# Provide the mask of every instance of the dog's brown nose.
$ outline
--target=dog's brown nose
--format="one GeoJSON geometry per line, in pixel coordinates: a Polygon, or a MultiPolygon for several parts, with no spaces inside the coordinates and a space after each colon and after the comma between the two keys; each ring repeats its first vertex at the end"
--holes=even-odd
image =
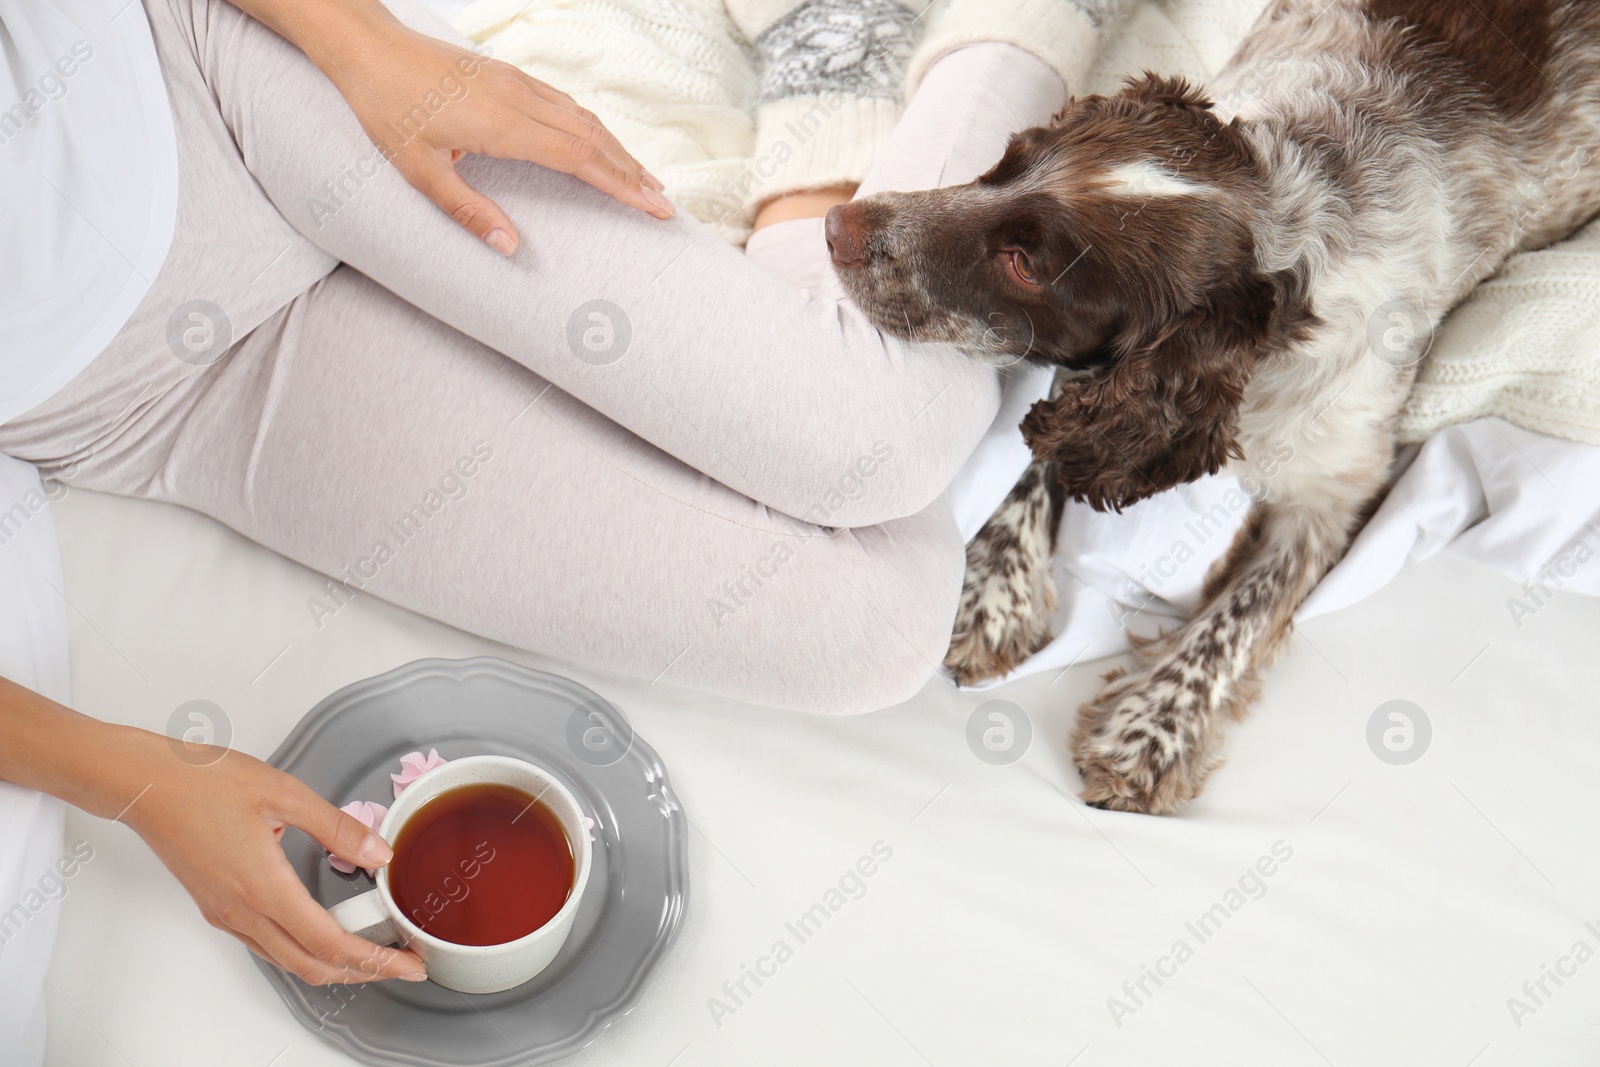
{"type": "Polygon", "coordinates": [[[852,203],[831,207],[826,217],[825,233],[827,246],[835,266],[839,268],[859,268],[866,264],[868,257],[865,235],[859,214],[852,203]]]}

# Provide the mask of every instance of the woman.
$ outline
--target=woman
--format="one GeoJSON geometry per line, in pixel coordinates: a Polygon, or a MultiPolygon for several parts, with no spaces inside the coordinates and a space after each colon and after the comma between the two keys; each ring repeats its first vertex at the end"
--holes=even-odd
{"type": "MultiPolygon", "coordinates": [[[[942,657],[963,571],[963,543],[941,494],[996,415],[997,374],[945,347],[907,346],[876,333],[833,289],[815,216],[851,190],[806,191],[767,210],[763,261],[813,289],[805,293],[762,270],[664,201],[660,186],[595,119],[562,93],[466,49],[422,9],[358,0],[146,0],[145,4],[0,0],[21,114],[0,114],[0,159],[12,194],[1,208],[28,264],[10,268],[0,326],[0,449],[80,486],[189,506],[355,589],[514,645],[772,705],[837,712],[881,707],[914,694],[942,657]]],[[[370,866],[388,861],[387,845],[292,778],[236,752],[204,768],[174,757],[165,737],[95,721],[0,680],[0,781],[50,794],[139,831],[218,927],[310,983],[424,975],[413,953],[379,950],[340,930],[300,887],[276,843],[285,826],[300,827],[338,857],[370,866]]],[[[1095,20],[1062,0],[1007,0],[1000,31],[983,30],[986,4],[955,2],[944,14],[912,107],[866,187],[965,181],[993,161],[1011,130],[1046,120],[1093,51],[1095,20]],[[1042,43],[1050,64],[1012,45],[957,46],[986,37],[1042,43]]]]}

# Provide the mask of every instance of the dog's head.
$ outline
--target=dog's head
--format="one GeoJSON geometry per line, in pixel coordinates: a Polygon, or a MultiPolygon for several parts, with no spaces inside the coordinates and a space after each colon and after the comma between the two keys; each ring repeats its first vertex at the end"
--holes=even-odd
{"type": "Polygon", "coordinates": [[[1022,428],[1037,457],[1056,461],[1069,493],[1099,508],[1117,508],[1217,469],[1237,452],[1237,414],[1255,359],[1273,330],[1308,312],[1291,279],[1266,276],[1258,269],[1254,237],[1266,205],[1255,155],[1237,127],[1220,122],[1207,100],[1184,82],[1145,75],[1116,95],[1072,100],[1050,125],[1017,134],[996,167],[969,185],[920,192],[879,194],[831,210],[825,230],[836,270],[852,298],[882,330],[908,339],[950,342],[1003,365],[1024,359],[1065,369],[1063,389],[1031,411],[1022,428]]]}

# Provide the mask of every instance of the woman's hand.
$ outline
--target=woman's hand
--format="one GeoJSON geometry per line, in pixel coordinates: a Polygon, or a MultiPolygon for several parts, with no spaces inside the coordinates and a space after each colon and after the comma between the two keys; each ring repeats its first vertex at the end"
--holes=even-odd
{"type": "Polygon", "coordinates": [[[305,52],[340,90],[369,137],[403,177],[451,217],[503,255],[512,255],[518,244],[516,229],[499,206],[464,182],[454,164],[467,153],[528,161],[571,174],[618,200],[663,219],[673,216],[674,207],[661,195],[662,187],[594,116],[566,94],[510,66],[410,29],[397,22],[377,0],[232,0],[237,6],[265,23],[305,52]]]}
{"type": "Polygon", "coordinates": [[[194,898],[204,916],[267,960],[313,984],[358,982],[391,977],[423,980],[425,968],[414,953],[376,946],[344,931],[303,887],[279,845],[285,828],[297,827],[338,857],[363,866],[383,866],[393,856],[389,846],[359,822],[333,807],[298,779],[234,750],[188,744],[147,731],[104,723],[75,712],[0,677],[0,780],[49,793],[94,815],[123,822],[138,832],[194,898]]]}
{"type": "Polygon", "coordinates": [[[182,883],[210,924],[232,935],[258,955],[314,985],[398,978],[420,981],[426,977],[422,961],[411,952],[377,946],[343,930],[329,913],[312,899],[292,869],[279,843],[290,826],[304,832],[333,855],[364,867],[383,867],[393,856],[389,846],[357,820],[338,810],[294,777],[237,751],[189,745],[143,731],[129,730],[132,759],[150,769],[150,784],[123,817],[182,883]]]}
{"type": "Polygon", "coordinates": [[[753,225],[753,232],[778,223],[797,219],[825,217],[832,207],[850,202],[857,188],[854,184],[842,184],[813,190],[806,190],[785,194],[765,202],[758,208],[753,225]]]}

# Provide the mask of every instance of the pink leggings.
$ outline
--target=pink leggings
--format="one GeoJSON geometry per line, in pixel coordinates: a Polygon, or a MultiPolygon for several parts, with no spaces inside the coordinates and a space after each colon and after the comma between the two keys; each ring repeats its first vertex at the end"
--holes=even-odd
{"type": "MultiPolygon", "coordinates": [[[[361,591],[521,648],[764,704],[826,712],[866,711],[911,697],[941,661],[957,600],[965,555],[944,491],[994,419],[1001,391],[996,372],[946,347],[906,345],[877,333],[835,290],[817,222],[788,223],[756,235],[748,259],[690,218],[661,222],[620,206],[570,178],[529,164],[476,158],[462,164],[467,178],[511,213],[524,245],[509,262],[486,250],[382,164],[338,93],[298,51],[221,0],[145,0],[178,126],[181,189],[177,239],[143,303],[104,354],[51,400],[0,428],[0,447],[78,486],[183,504],[333,579],[308,604],[304,627],[316,630],[340,599],[361,591]]],[[[1044,63],[1009,45],[976,45],[934,66],[870,184],[902,188],[967,180],[994,161],[1013,130],[1044,121],[1062,100],[1062,84],[1044,63]]],[[[449,29],[402,3],[398,15],[444,37],[449,29]]]]}

